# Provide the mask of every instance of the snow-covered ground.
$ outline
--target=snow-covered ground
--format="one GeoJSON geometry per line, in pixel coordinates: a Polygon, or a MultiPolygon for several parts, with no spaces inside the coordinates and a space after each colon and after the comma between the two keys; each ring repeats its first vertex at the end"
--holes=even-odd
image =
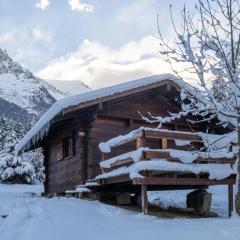
{"type": "MultiPolygon", "coordinates": [[[[55,198],[51,199],[41,198],[39,195],[42,190],[42,186],[20,185],[8,185],[0,184],[0,215],[9,215],[5,218],[0,218],[0,240],[7,240],[72,240],[79,239],[94,240],[98,239],[106,240],[149,239],[188,240],[239,239],[240,233],[240,218],[236,217],[229,219],[224,217],[207,219],[178,218],[172,219],[160,218],[149,216],[144,216],[140,213],[132,212],[116,207],[103,204],[96,201],[90,201],[71,198],[55,198]]],[[[150,199],[160,198],[164,206],[185,206],[185,196],[188,191],[175,191],[171,192],[165,191],[150,194],[150,199]]],[[[213,194],[213,210],[226,217],[227,203],[227,196],[226,187],[216,187],[209,189],[213,194]]]]}
{"type": "MultiPolygon", "coordinates": [[[[183,190],[181,191],[172,191],[150,192],[149,195],[149,201],[156,204],[160,205],[160,207],[165,208],[171,207],[182,208],[186,208],[186,195],[192,191],[194,190],[183,190]]],[[[211,211],[217,213],[220,217],[225,218],[227,218],[228,214],[228,195],[227,186],[216,186],[208,188],[208,192],[212,192],[212,206],[211,211]]]]}

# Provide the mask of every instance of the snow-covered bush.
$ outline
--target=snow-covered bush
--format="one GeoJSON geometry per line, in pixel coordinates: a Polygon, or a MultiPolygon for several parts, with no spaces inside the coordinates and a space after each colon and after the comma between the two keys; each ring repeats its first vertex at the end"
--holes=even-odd
{"type": "Polygon", "coordinates": [[[34,151],[22,154],[21,156],[16,156],[14,149],[16,144],[22,137],[25,134],[26,130],[24,126],[11,120],[4,118],[0,118],[0,181],[5,182],[31,183],[42,181],[44,177],[43,168],[43,156],[40,151],[34,151]]]}

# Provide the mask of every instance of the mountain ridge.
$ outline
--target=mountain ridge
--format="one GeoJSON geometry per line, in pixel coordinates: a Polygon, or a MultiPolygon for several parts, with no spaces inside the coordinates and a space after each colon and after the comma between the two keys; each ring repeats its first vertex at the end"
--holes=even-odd
{"type": "Polygon", "coordinates": [[[92,90],[90,87],[81,81],[77,80],[53,80],[49,79],[51,80],[46,80],[46,81],[54,86],[62,92],[66,96],[70,96],[82,93],[88,91],[92,90]]]}

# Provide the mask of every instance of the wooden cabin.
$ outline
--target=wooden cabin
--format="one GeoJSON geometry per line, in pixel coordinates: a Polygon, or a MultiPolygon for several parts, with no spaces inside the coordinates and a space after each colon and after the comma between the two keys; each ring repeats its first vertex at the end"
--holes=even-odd
{"type": "MultiPolygon", "coordinates": [[[[104,157],[99,149],[99,144],[107,140],[116,136],[125,134],[142,126],[147,127],[153,127],[157,124],[147,122],[143,120],[141,115],[148,116],[149,111],[153,115],[169,116],[169,112],[176,113],[180,111],[179,90],[187,84],[172,75],[168,74],[149,77],[101,89],[91,91],[61,100],[54,104],[47,112],[26,135],[22,140],[17,147],[18,152],[22,152],[34,149],[34,148],[43,147],[46,179],[44,185],[44,192],[50,194],[57,193],[61,194],[68,190],[73,189],[78,185],[84,184],[98,175],[102,173],[99,163],[104,157]]],[[[162,129],[175,130],[189,132],[206,130],[206,126],[191,126],[189,122],[184,119],[178,119],[171,123],[163,124],[162,129]]],[[[135,143],[130,142],[115,150],[115,154],[121,154],[135,148],[135,143]]],[[[148,141],[148,146],[164,148],[165,143],[161,140],[157,139],[148,141]]],[[[217,126],[214,124],[207,126],[210,131],[217,131],[217,126]]],[[[169,141],[169,147],[176,147],[174,141],[169,141]]],[[[119,184],[119,189],[126,186],[119,184]]],[[[192,183],[189,188],[193,188],[192,183]]]]}

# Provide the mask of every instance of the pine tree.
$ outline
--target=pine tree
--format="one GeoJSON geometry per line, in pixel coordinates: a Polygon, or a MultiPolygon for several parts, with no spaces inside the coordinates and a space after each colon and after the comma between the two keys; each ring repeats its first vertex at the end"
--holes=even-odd
{"type": "Polygon", "coordinates": [[[0,118],[0,181],[7,182],[29,183],[33,183],[38,181],[42,181],[44,177],[43,170],[43,158],[41,153],[37,151],[24,154],[21,156],[17,156],[15,153],[15,146],[17,143],[23,136],[26,132],[26,128],[22,125],[11,120],[4,118],[0,118]]]}

